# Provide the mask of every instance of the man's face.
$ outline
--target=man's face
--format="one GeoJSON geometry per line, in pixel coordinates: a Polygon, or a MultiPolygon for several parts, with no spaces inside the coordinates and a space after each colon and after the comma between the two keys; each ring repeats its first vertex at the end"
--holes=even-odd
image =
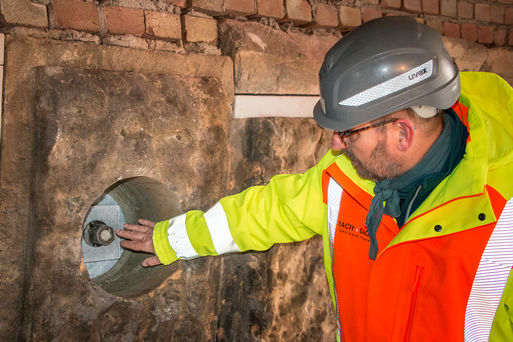
{"type": "Polygon", "coordinates": [[[400,175],[400,165],[396,162],[394,157],[388,149],[387,130],[381,127],[367,130],[350,137],[344,138],[346,147],[341,149],[341,152],[348,157],[359,176],[365,179],[369,179],[376,182],[388,178],[392,178],[400,175]]]}

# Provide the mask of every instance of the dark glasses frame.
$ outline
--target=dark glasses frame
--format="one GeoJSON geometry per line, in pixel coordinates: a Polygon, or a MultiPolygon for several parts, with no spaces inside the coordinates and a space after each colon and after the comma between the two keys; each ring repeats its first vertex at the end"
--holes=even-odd
{"type": "Polygon", "coordinates": [[[378,127],[383,126],[387,124],[395,122],[399,120],[398,118],[392,118],[394,119],[390,119],[379,122],[373,123],[366,126],[360,128],[352,129],[336,133],[341,137],[341,139],[349,138],[354,135],[362,132],[369,129],[378,127]]]}

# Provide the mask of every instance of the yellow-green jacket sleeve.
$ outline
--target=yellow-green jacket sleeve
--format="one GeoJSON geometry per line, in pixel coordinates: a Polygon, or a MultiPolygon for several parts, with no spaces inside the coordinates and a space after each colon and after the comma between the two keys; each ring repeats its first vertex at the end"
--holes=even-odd
{"type": "Polygon", "coordinates": [[[318,164],[303,174],[278,175],[273,177],[268,185],[251,187],[240,193],[223,198],[205,213],[194,210],[171,219],[157,223],[154,230],[153,240],[156,253],[162,263],[169,264],[178,259],[189,259],[201,256],[253,250],[266,250],[276,243],[283,243],[303,240],[322,232],[322,219],[325,212],[322,195],[322,172],[337,156],[330,151],[321,160],[318,164]]]}

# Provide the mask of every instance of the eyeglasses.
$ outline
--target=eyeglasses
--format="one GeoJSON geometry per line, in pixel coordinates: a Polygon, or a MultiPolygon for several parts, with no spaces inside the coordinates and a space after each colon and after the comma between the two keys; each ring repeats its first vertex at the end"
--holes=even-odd
{"type": "Polygon", "coordinates": [[[370,125],[359,128],[347,130],[346,131],[338,132],[337,133],[341,138],[342,139],[349,138],[354,135],[361,132],[369,129],[378,127],[391,123],[398,121],[399,119],[395,118],[383,121],[370,124],[370,125]]]}

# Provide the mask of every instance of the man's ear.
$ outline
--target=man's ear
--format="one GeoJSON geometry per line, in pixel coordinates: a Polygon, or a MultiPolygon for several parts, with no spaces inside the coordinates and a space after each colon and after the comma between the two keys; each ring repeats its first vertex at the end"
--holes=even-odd
{"type": "Polygon", "coordinates": [[[397,135],[397,146],[398,150],[404,152],[408,151],[412,144],[414,139],[415,132],[415,128],[414,124],[410,121],[406,119],[399,119],[393,124],[398,128],[397,135]]]}
{"type": "Polygon", "coordinates": [[[337,132],[334,132],[333,135],[331,144],[331,148],[336,151],[339,151],[347,147],[347,146],[344,141],[337,132]]]}

